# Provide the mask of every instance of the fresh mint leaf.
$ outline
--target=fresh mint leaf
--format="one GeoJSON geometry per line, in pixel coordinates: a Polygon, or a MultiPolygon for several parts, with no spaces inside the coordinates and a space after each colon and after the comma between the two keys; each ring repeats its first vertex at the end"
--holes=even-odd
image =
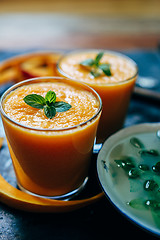
{"type": "Polygon", "coordinates": [[[91,58],[85,60],[80,63],[80,65],[84,66],[85,67],[89,70],[91,75],[95,78],[100,76],[100,75],[104,73],[105,75],[109,76],[113,75],[111,74],[110,65],[111,64],[100,64],[100,60],[101,60],[104,54],[104,52],[101,52],[96,55],[95,59],[91,59],[91,58]]]}
{"type": "Polygon", "coordinates": [[[58,101],[54,103],[54,106],[57,112],[64,112],[70,109],[72,106],[68,103],[62,101],[58,101]]]}
{"type": "Polygon", "coordinates": [[[27,104],[32,107],[42,109],[44,109],[44,112],[47,117],[51,119],[56,115],[56,112],[64,112],[70,109],[72,106],[68,103],[61,101],[57,101],[56,103],[56,94],[55,92],[50,90],[51,91],[48,91],[44,99],[41,95],[34,94],[30,94],[23,98],[23,99],[25,102],[27,104]]]}
{"type": "Polygon", "coordinates": [[[94,65],[95,63],[96,62],[92,59],[87,59],[83,61],[79,64],[81,65],[84,66],[89,66],[90,67],[94,65]]]}
{"type": "Polygon", "coordinates": [[[44,112],[47,118],[52,119],[56,114],[56,108],[53,106],[49,106],[45,105],[44,108],[44,112]]]}
{"type": "Polygon", "coordinates": [[[101,53],[98,53],[95,59],[95,64],[98,68],[99,67],[99,63],[104,54],[104,52],[99,52],[101,53]]]}
{"type": "Polygon", "coordinates": [[[93,71],[93,69],[90,73],[94,78],[95,76],[95,78],[100,76],[101,74],[101,73],[97,71],[93,71]]]}
{"type": "Polygon", "coordinates": [[[110,64],[103,64],[99,65],[99,68],[103,71],[105,75],[110,76],[111,76],[110,64]]]}
{"type": "Polygon", "coordinates": [[[34,108],[43,109],[44,105],[46,104],[45,99],[40,95],[34,94],[30,94],[28,95],[25,97],[24,97],[23,101],[24,99],[25,103],[34,108]]]}
{"type": "Polygon", "coordinates": [[[56,93],[55,92],[50,90],[51,91],[48,91],[45,97],[46,104],[49,106],[51,106],[54,102],[55,104],[56,98],[56,93]]]}

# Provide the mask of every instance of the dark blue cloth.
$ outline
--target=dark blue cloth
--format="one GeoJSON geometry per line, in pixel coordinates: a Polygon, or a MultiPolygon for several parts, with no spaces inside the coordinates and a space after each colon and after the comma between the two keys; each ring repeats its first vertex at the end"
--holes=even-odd
{"type": "Polygon", "coordinates": [[[139,75],[142,76],[147,77],[151,77],[155,78],[159,80],[159,91],[160,89],[160,51],[156,50],[147,50],[149,51],[143,50],[138,50],[136,51],[130,51],[126,52],[126,56],[127,55],[133,59],[137,64],[139,69],[139,75]]]}
{"type": "MultiPolygon", "coordinates": [[[[127,117],[125,124],[125,126],[133,125],[138,123],[153,122],[160,122],[160,101],[153,100],[149,98],[149,99],[142,97],[133,95],[130,105],[127,117]]],[[[158,50],[139,50],[135,51],[125,52],[130,57],[137,63],[139,71],[139,75],[143,77],[152,77],[158,80],[159,84],[157,85],[155,89],[151,89],[154,91],[160,92],[160,51],[158,50]]]]}

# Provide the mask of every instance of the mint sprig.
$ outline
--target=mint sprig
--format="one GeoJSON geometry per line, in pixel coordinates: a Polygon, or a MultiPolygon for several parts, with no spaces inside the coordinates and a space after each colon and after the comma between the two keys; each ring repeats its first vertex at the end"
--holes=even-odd
{"type": "Polygon", "coordinates": [[[68,103],[61,101],[57,101],[56,103],[56,94],[55,92],[50,90],[51,91],[48,91],[44,98],[43,96],[36,94],[30,94],[24,97],[23,99],[26,104],[34,108],[40,109],[44,109],[44,114],[45,112],[46,117],[52,119],[56,114],[56,112],[64,112],[70,109],[72,106],[68,103]]]}
{"type": "Polygon", "coordinates": [[[104,52],[101,52],[96,55],[95,59],[91,59],[91,58],[85,60],[80,63],[80,65],[88,69],[89,70],[91,75],[96,78],[97,77],[98,77],[104,73],[105,75],[109,76],[113,75],[111,73],[110,64],[105,63],[101,64],[100,61],[102,58],[104,54],[104,52]]]}

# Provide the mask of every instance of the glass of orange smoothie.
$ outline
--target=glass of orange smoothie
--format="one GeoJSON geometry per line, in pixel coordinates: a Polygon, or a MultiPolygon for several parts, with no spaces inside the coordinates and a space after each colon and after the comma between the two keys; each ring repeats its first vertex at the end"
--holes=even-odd
{"type": "Polygon", "coordinates": [[[103,143],[106,138],[118,130],[123,126],[129,103],[130,99],[138,73],[137,65],[133,60],[126,56],[117,52],[112,51],[94,50],[81,50],[77,51],[73,51],[67,54],[60,59],[58,64],[58,68],[61,75],[79,81],[84,82],[95,89],[99,94],[102,100],[103,104],[103,110],[98,129],[97,138],[97,143],[103,143]]]}
{"type": "Polygon", "coordinates": [[[57,199],[69,199],[82,190],[86,183],[88,178],[88,171],[97,128],[101,113],[102,105],[99,95],[90,87],[82,83],[59,77],[44,77],[40,78],[36,78],[24,81],[14,85],[4,93],[1,99],[1,114],[10,153],[17,178],[18,186],[25,192],[44,197],[49,197],[57,199]]]}

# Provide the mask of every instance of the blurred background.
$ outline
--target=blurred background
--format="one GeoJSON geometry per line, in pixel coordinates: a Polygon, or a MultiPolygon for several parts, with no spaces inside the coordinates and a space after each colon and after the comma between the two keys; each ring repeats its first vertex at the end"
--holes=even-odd
{"type": "Polygon", "coordinates": [[[97,48],[120,49],[147,48],[157,48],[160,40],[160,0],[78,0],[21,0],[0,0],[0,50],[11,49],[37,48],[60,49],[83,48],[97,48]]]}

